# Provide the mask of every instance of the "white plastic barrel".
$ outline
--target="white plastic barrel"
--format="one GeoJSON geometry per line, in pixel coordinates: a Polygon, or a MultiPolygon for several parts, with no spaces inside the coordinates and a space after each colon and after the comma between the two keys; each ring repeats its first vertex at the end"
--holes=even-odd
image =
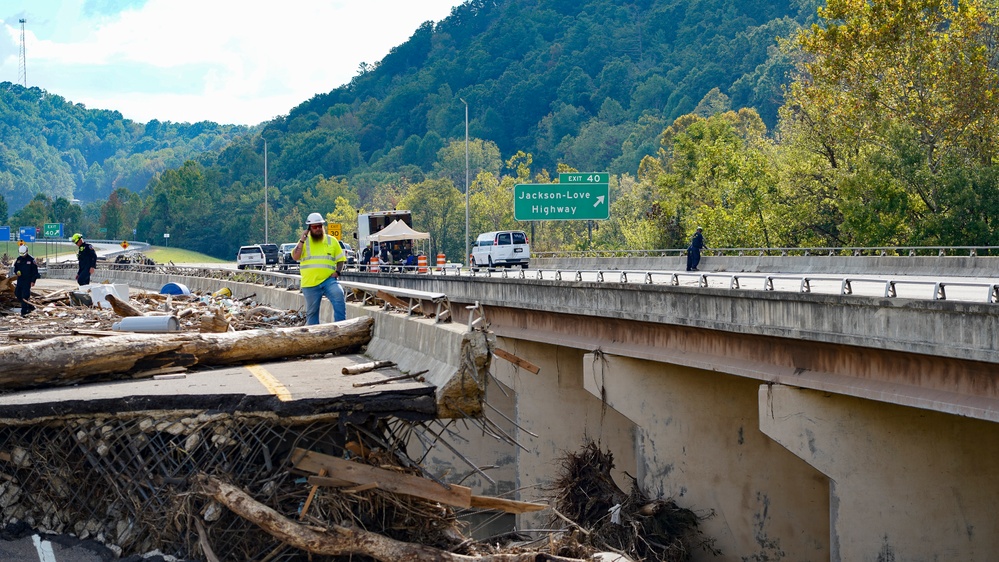
{"type": "Polygon", "coordinates": [[[159,332],[178,331],[180,327],[178,319],[174,316],[136,316],[132,317],[124,317],[118,322],[113,324],[112,329],[116,331],[143,332],[159,332]]]}

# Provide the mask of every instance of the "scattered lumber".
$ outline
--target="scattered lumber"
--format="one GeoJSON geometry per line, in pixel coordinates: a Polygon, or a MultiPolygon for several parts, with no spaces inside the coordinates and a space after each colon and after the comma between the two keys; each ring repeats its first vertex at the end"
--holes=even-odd
{"type": "Polygon", "coordinates": [[[0,347],[0,390],[71,384],[87,377],[128,373],[136,369],[150,369],[169,366],[220,365],[349,350],[367,343],[371,338],[374,320],[369,317],[361,317],[336,323],[286,328],[246,330],[237,332],[215,333],[126,334],[96,339],[88,336],[61,336],[38,342],[0,347]]]}
{"type": "Polygon", "coordinates": [[[584,562],[580,559],[561,557],[534,552],[475,556],[461,555],[423,545],[398,541],[378,534],[347,526],[333,524],[327,530],[318,530],[314,527],[299,524],[257,501],[240,489],[219,479],[201,474],[195,479],[201,493],[213,498],[241,517],[255,524],[275,538],[296,548],[315,554],[334,556],[363,555],[384,562],[397,562],[402,560],[415,562],[584,562]]]}
{"type": "Polygon", "coordinates": [[[395,366],[395,363],[391,361],[373,361],[375,362],[364,363],[342,368],[342,374],[349,375],[359,374],[372,371],[377,369],[395,366]]]}
{"type": "Polygon", "coordinates": [[[493,354],[498,357],[508,361],[535,374],[539,374],[540,367],[511,353],[499,348],[493,348],[493,354]]]}
{"type": "Polygon", "coordinates": [[[435,482],[421,477],[342,459],[321,453],[296,447],[292,454],[292,464],[297,470],[318,475],[307,478],[311,485],[342,487],[346,481],[351,485],[366,485],[375,484],[378,489],[394,493],[408,495],[457,507],[468,508],[472,507],[502,511],[515,514],[545,510],[548,505],[492,497],[472,495],[470,488],[453,484],[448,489],[435,482]],[[326,472],[330,476],[318,476],[322,472],[326,472]]]}
{"type": "Polygon", "coordinates": [[[421,376],[429,371],[427,369],[416,373],[409,374],[373,381],[362,383],[354,383],[352,386],[356,388],[360,387],[375,386],[405,380],[414,379],[420,382],[424,382],[426,380],[421,376]]]}
{"type": "Polygon", "coordinates": [[[145,316],[145,313],[137,309],[132,305],[117,298],[111,294],[104,296],[110,305],[111,303],[112,310],[118,315],[122,317],[128,317],[145,316]]]}
{"type": "Polygon", "coordinates": [[[224,333],[229,331],[230,326],[230,322],[220,310],[216,310],[213,314],[202,316],[200,324],[200,333],[224,333]]]}

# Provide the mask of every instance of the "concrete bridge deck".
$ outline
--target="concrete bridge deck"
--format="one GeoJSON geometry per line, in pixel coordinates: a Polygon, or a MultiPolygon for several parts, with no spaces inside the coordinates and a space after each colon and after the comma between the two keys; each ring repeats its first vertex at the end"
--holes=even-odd
{"type": "MultiPolygon", "coordinates": [[[[508,429],[524,447],[489,449],[477,438],[466,447],[491,454],[507,472],[501,482],[521,491],[521,499],[536,499],[537,489],[551,482],[551,458],[589,438],[612,450],[620,483],[625,490],[631,474],[643,488],[711,516],[702,527],[724,554],[694,553],[694,560],[989,560],[999,549],[999,520],[993,515],[999,500],[997,304],[855,296],[780,293],[677,286],[404,274],[378,275],[350,274],[352,280],[444,293],[450,298],[457,325],[469,321],[465,307],[478,303],[499,347],[539,367],[537,374],[506,361],[493,361],[487,400],[510,421],[508,429]]],[[[382,336],[396,348],[422,348],[430,343],[398,328],[382,336]]],[[[300,302],[298,291],[254,286],[282,302],[300,302]]],[[[191,279],[211,291],[225,281],[191,279]]],[[[529,529],[540,522],[523,515],[517,526],[529,529]]],[[[118,281],[139,280],[143,274],[122,272],[118,281]]],[[[349,315],[373,312],[350,306],[349,315]]],[[[473,488],[487,483],[472,477],[473,488]]]]}

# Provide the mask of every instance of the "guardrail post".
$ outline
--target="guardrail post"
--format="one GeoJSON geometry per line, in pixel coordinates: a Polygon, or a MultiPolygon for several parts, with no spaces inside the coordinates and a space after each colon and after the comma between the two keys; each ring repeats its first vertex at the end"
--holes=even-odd
{"type": "Polygon", "coordinates": [[[848,295],[852,294],[852,289],[851,282],[848,278],[844,278],[841,284],[841,288],[840,293],[842,295],[848,295]]]}
{"type": "Polygon", "coordinates": [[[895,298],[897,294],[896,291],[896,286],[894,280],[887,280],[886,283],[884,296],[887,298],[895,298]]]}

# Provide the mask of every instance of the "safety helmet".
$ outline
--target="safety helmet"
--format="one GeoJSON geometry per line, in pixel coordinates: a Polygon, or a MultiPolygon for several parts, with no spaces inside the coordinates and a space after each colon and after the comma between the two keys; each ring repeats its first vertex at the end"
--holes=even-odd
{"type": "Polygon", "coordinates": [[[71,240],[74,244],[83,238],[82,234],[78,233],[74,233],[71,238],[71,240]]]}
{"type": "Polygon", "coordinates": [[[325,224],[326,222],[324,218],[321,214],[317,212],[313,212],[307,217],[306,225],[321,224],[325,224]]]}
{"type": "Polygon", "coordinates": [[[22,255],[27,253],[27,246],[19,246],[18,250],[19,254],[23,254],[22,255]]]}

